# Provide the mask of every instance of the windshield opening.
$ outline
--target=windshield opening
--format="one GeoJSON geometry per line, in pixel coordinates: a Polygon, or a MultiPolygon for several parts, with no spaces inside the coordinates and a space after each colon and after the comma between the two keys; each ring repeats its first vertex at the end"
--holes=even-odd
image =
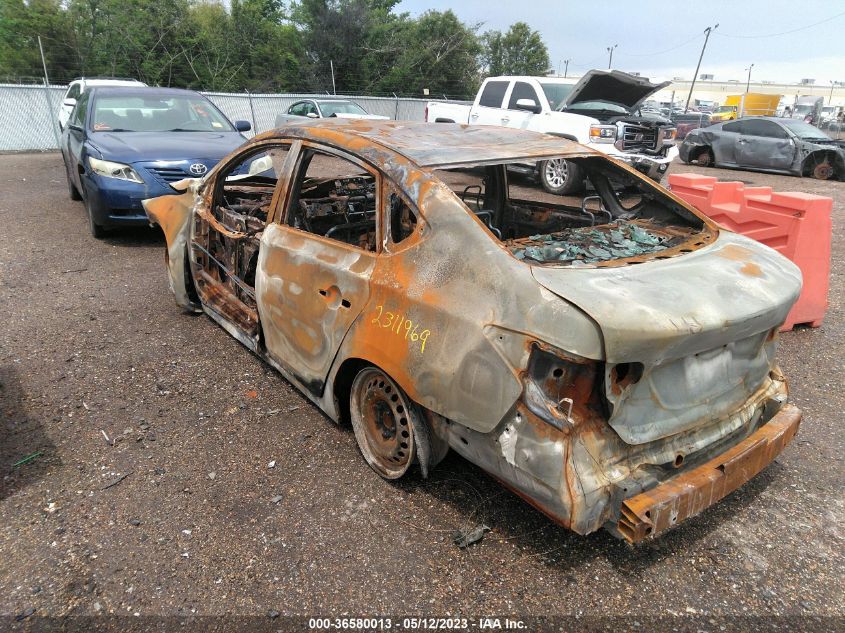
{"type": "Polygon", "coordinates": [[[537,164],[513,162],[469,168],[438,169],[435,173],[462,201],[465,205],[516,258],[532,265],[557,266],[574,266],[602,265],[611,261],[642,257],[665,258],[689,252],[710,242],[716,235],[701,219],[673,200],[647,179],[632,174],[600,157],[552,158],[537,164]],[[560,195],[549,193],[537,180],[538,170],[558,169],[562,161],[569,169],[584,176],[584,185],[569,193],[560,195]]]}
{"type": "Polygon", "coordinates": [[[198,132],[230,132],[234,130],[225,118],[212,104],[202,97],[187,95],[108,95],[96,98],[91,125],[92,131],[133,132],[158,132],[175,131],[198,132]]]}
{"type": "Polygon", "coordinates": [[[782,121],[784,125],[800,138],[807,138],[831,140],[829,136],[814,126],[801,120],[791,120],[787,119],[782,121]]]}
{"type": "Polygon", "coordinates": [[[367,114],[367,112],[357,104],[350,102],[324,102],[319,104],[324,117],[331,117],[340,114],[354,114],[358,115],[367,114]]]}
{"type": "Polygon", "coordinates": [[[558,109],[566,98],[572,91],[574,87],[574,84],[566,84],[547,82],[542,82],[541,80],[540,84],[552,110],[558,110],[558,109]]]}
{"type": "Polygon", "coordinates": [[[626,108],[617,104],[598,100],[588,101],[578,102],[570,105],[565,109],[571,111],[577,110],[582,111],[600,111],[623,114],[628,114],[629,110],[626,108]]]}

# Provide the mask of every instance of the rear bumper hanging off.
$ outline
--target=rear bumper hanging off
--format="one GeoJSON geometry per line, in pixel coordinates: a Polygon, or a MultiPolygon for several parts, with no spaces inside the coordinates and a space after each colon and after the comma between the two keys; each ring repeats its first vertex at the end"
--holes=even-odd
{"type": "Polygon", "coordinates": [[[622,503],[621,514],[617,527],[620,534],[629,542],[636,543],[654,536],[701,512],[741,486],[760,472],[776,458],[796,434],[801,420],[801,410],[787,403],[772,419],[747,438],[715,458],[650,490],[631,497],[622,503]]]}

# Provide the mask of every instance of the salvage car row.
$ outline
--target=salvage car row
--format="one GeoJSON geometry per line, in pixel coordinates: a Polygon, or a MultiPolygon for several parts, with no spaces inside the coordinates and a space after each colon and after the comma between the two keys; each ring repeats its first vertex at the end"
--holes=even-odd
{"type": "MultiPolygon", "coordinates": [[[[505,127],[308,117],[253,138],[212,165],[192,156],[208,173],[172,172],[160,189],[147,184],[153,169],[112,160],[104,137],[119,147],[162,135],[201,134],[235,143],[243,125],[232,125],[210,104],[176,90],[99,88],[71,114],[83,161],[67,168],[71,192],[86,195],[93,179],[127,182],[127,199],[142,198],[147,219],[161,227],[167,240],[167,275],[179,307],[204,313],[276,369],[333,420],[351,422],[363,459],[386,480],[404,476],[416,465],[425,477],[451,449],[484,469],[559,524],[583,535],[604,528],[633,543],[648,539],[703,511],[765,468],[784,449],[798,429],[802,413],[788,402],[787,383],[776,362],[777,331],[801,289],[800,271],[767,247],[725,230],[645,176],[639,156],[661,165],[663,126],[634,120],[633,108],[594,99],[606,122],[591,125],[613,142],[588,147],[558,136],[505,127]],[[515,186],[512,177],[561,164],[579,180],[561,197],[515,186]],[[597,147],[624,144],[630,125],[653,129],[655,148],[624,163],[597,147]]],[[[551,105],[535,95],[515,99],[522,112],[551,105]]],[[[504,87],[501,106],[517,91],[517,78],[504,87]]],[[[641,99],[655,85],[634,81],[641,99]]],[[[618,73],[599,73],[604,81],[623,81],[618,73]]]]}

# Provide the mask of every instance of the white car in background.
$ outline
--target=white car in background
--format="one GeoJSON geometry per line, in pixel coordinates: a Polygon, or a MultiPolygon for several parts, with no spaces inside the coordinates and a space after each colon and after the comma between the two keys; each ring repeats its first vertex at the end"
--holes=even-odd
{"type": "Polygon", "coordinates": [[[101,78],[77,78],[70,83],[62,101],[58,115],[60,130],[64,128],[77,101],[82,94],[90,88],[100,86],[128,86],[132,87],[143,86],[148,86],[144,83],[133,79],[101,78]]]}
{"type": "Polygon", "coordinates": [[[293,123],[302,122],[304,118],[316,119],[329,118],[383,120],[390,120],[389,116],[370,114],[355,102],[345,99],[319,99],[305,99],[298,101],[290,106],[285,114],[280,114],[276,116],[275,127],[281,127],[293,123]]]}

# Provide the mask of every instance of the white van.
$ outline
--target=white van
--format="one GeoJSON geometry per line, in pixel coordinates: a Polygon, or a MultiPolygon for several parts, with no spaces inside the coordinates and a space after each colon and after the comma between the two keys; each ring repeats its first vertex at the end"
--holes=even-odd
{"type": "Polygon", "coordinates": [[[78,99],[89,87],[102,86],[145,86],[148,84],[132,79],[102,78],[77,78],[70,83],[59,110],[58,118],[60,129],[63,129],[78,99]]]}

